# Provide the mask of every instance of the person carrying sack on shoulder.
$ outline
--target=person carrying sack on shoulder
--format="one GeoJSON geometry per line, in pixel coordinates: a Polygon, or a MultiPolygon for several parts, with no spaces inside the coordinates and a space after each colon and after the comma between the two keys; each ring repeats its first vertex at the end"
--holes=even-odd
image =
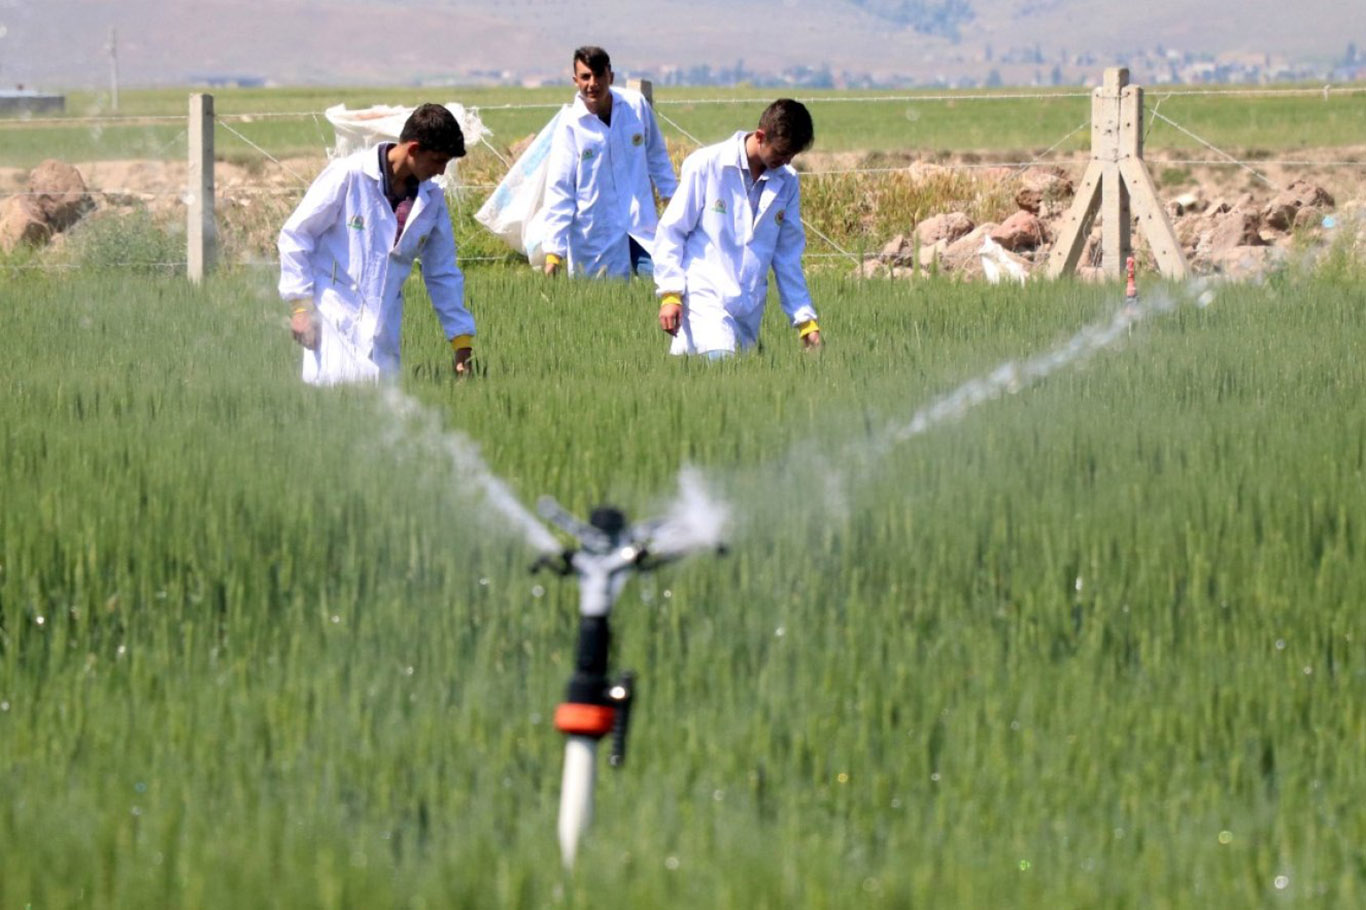
{"type": "Polygon", "coordinates": [[[574,51],[573,76],[578,91],[572,106],[561,115],[552,136],[545,193],[544,228],[545,275],[555,275],[564,267],[575,276],[629,278],[632,274],[649,275],[657,217],[654,191],[667,203],[678,183],[651,106],[639,92],[613,87],[614,76],[608,54],[601,48],[587,45],[574,51]]]}

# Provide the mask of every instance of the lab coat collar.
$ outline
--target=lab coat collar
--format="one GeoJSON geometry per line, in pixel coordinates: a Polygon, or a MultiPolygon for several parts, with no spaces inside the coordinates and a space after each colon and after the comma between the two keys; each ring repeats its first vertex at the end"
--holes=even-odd
{"type": "Polygon", "coordinates": [[[735,133],[731,140],[731,155],[723,159],[723,166],[736,168],[744,172],[748,172],[748,162],[745,150],[745,139],[749,131],[741,131],[735,133]]]}
{"type": "MultiPolygon", "coordinates": [[[[570,110],[571,115],[581,119],[590,118],[601,121],[597,114],[589,111],[581,95],[576,91],[570,110]]],[[[609,92],[612,96],[612,108],[614,120],[622,102],[620,93],[615,88],[609,87],[609,92]]]]}
{"type": "MultiPolygon", "coordinates": [[[[788,177],[788,166],[777,168],[768,168],[757,179],[761,185],[758,209],[755,213],[756,220],[762,216],[776,197],[788,177]]],[[[751,174],[745,144],[750,131],[738,131],[732,140],[733,157],[724,158],[723,166],[736,168],[741,171],[742,176],[751,174]]]]}
{"type": "MultiPolygon", "coordinates": [[[[735,167],[747,174],[751,174],[746,149],[746,137],[753,131],[739,131],[732,137],[732,144],[733,156],[723,160],[723,166],[735,167]]],[[[773,185],[787,178],[790,165],[777,168],[767,168],[757,180],[768,181],[773,185]]]]}
{"type": "MultiPolygon", "coordinates": [[[[363,152],[361,169],[364,174],[377,183],[378,192],[383,196],[384,179],[380,169],[380,157],[375,148],[371,147],[363,152]]],[[[424,197],[430,197],[434,192],[439,193],[443,191],[433,180],[419,180],[415,205],[423,201],[424,197]]]]}
{"type": "Polygon", "coordinates": [[[379,155],[373,146],[361,153],[363,157],[361,169],[364,174],[378,182],[382,188],[383,182],[383,176],[380,170],[379,155]]]}

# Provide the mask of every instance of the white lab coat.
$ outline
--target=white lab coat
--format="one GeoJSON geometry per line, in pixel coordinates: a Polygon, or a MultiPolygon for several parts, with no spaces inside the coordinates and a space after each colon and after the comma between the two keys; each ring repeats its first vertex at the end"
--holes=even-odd
{"type": "Polygon", "coordinates": [[[745,183],[748,167],[744,145],[746,133],[742,131],[728,139],[696,151],[683,162],[679,188],[659,222],[653,256],[655,281],[659,293],[682,292],[684,304],[680,329],[673,339],[671,354],[692,354],[742,349],[756,344],[766,299],[770,267],[775,276],[783,309],[794,328],[816,317],[801,265],[806,236],[801,222],[799,183],[796,171],[789,166],[767,170],[762,177],[757,211],[752,207],[745,183]]]}
{"type": "Polygon", "coordinates": [[[613,98],[610,128],[588,110],[580,96],[560,117],[552,139],[545,195],[545,229],[544,252],[567,258],[570,274],[629,278],[630,272],[629,235],[648,252],[652,249],[658,219],[651,182],[662,198],[672,197],[678,184],[651,107],[640,93],[627,89],[609,88],[613,98]]]}
{"type": "Polygon", "coordinates": [[[396,245],[397,218],[383,192],[378,149],[371,148],[331,162],[311,186],[277,238],[281,261],[279,292],[284,299],[312,298],[321,323],[317,351],[304,350],[303,381],[320,385],[374,379],[398,371],[403,302],[402,289],[416,258],[422,258],[422,277],[447,338],[474,334],[476,324],[464,304],[464,277],[457,264],[452,225],[442,188],[430,180],[421,182],[402,235],[396,245]]]}

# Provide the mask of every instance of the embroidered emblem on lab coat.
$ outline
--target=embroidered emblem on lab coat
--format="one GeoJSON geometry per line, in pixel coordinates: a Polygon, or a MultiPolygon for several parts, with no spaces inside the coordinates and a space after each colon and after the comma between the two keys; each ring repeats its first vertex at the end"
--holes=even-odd
{"type": "Polygon", "coordinates": [[[347,223],[348,227],[355,230],[364,230],[365,224],[363,217],[358,214],[352,217],[347,223]]]}
{"type": "Polygon", "coordinates": [[[728,211],[724,200],[718,199],[713,204],[711,208],[712,211],[720,214],[724,214],[728,211]]]}
{"type": "Polygon", "coordinates": [[[644,139],[643,134],[639,133],[635,133],[632,137],[632,142],[633,146],[642,146],[644,139]]]}
{"type": "Polygon", "coordinates": [[[775,220],[777,224],[782,225],[785,220],[785,209],[781,209],[776,212],[775,216],[775,220]]]}
{"type": "Polygon", "coordinates": [[[591,160],[594,156],[594,150],[591,148],[587,148],[582,151],[581,160],[586,161],[591,160]]]}

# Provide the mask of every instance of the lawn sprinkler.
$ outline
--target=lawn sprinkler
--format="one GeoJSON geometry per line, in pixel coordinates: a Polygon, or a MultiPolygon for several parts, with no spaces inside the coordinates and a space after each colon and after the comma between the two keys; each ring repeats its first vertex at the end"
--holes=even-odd
{"type": "Polygon", "coordinates": [[[668,521],[662,518],[629,525],[623,512],[607,505],[594,509],[586,523],[566,511],[551,497],[542,497],[537,510],[545,520],[576,539],[578,544],[554,556],[543,556],[532,565],[532,572],[545,568],[562,576],[576,575],[580,589],[580,619],[574,669],[564,699],[555,712],[555,725],[567,738],[557,830],[565,869],[572,869],[579,840],[591,821],[598,743],[611,734],[610,765],[620,767],[624,762],[635,680],[634,673],[624,672],[609,682],[610,613],[631,573],[650,571],[685,554],[686,550],[657,556],[648,547],[668,521]]]}

